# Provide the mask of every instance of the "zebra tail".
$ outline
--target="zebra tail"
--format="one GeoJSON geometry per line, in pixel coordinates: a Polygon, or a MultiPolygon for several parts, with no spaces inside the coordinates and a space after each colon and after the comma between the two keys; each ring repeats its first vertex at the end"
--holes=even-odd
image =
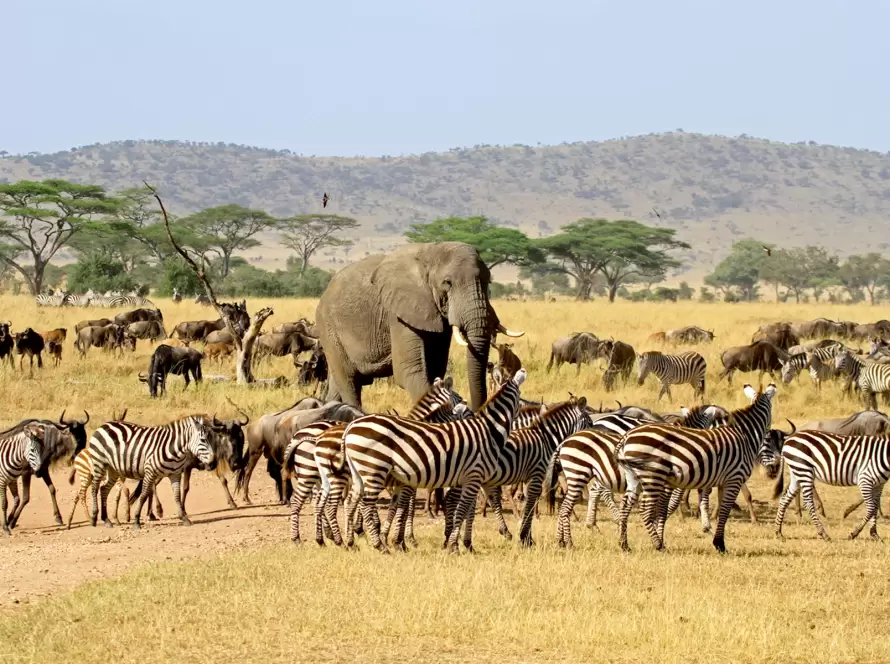
{"type": "Polygon", "coordinates": [[[143,480],[140,479],[137,484],[135,488],[130,494],[128,501],[130,505],[134,504],[141,494],[143,487],[143,480]]]}
{"type": "Polygon", "coordinates": [[[285,449],[283,457],[283,476],[289,478],[293,473],[295,466],[295,451],[299,441],[292,439],[288,444],[288,445],[285,449]]]}
{"type": "Polygon", "coordinates": [[[543,484],[546,492],[546,498],[548,510],[552,513],[556,507],[556,490],[562,470],[559,458],[560,448],[557,447],[548,465],[543,484]]]}
{"type": "Polygon", "coordinates": [[[784,492],[784,462],[782,462],[780,466],[779,473],[776,482],[774,486],[773,495],[774,500],[779,498],[784,492]]]}
{"type": "Polygon", "coordinates": [[[77,470],[76,467],[72,466],[69,476],[68,481],[70,485],[73,485],[75,482],[77,470]]]}

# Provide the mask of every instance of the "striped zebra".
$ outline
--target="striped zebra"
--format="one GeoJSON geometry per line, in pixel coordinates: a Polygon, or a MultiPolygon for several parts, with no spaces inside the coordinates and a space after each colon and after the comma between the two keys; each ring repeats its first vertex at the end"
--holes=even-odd
{"type": "MultiPolygon", "coordinates": [[[[879,539],[877,531],[877,517],[883,487],[890,477],[890,436],[846,436],[814,430],[804,430],[787,437],[780,455],[789,468],[789,486],[780,499],[775,522],[776,534],[782,538],[782,527],[787,507],[800,491],[806,507],[820,537],[825,540],[830,539],[819,517],[814,500],[814,480],[835,486],[858,486],[866,505],[866,515],[850,534],[850,539],[856,539],[866,524],[870,524],[870,534],[873,539],[879,539]]],[[[781,479],[776,491],[782,490],[781,479]]]]}
{"type": "Polygon", "coordinates": [[[815,349],[789,356],[788,360],[782,363],[781,378],[785,384],[790,384],[792,380],[798,376],[801,371],[807,368],[817,391],[821,390],[822,381],[833,377],[835,373],[833,362],[837,352],[837,346],[832,346],[815,349]]]}
{"type": "MultiPolygon", "coordinates": [[[[68,481],[72,484],[76,483],[78,487],[67,523],[67,530],[71,527],[78,503],[82,504],[87,521],[91,519],[87,502],[87,493],[92,483],[93,465],[89,448],[85,448],[75,456],[73,470],[68,481]]],[[[125,493],[125,479],[121,477],[115,481],[114,485],[118,487],[115,503],[114,519],[117,525],[122,525],[119,516],[119,511],[121,495],[125,493]]],[[[124,501],[127,512],[126,521],[130,520],[129,498],[124,501]]]]}
{"type": "Polygon", "coordinates": [[[89,306],[94,307],[111,308],[114,297],[105,295],[94,295],[90,297],[90,302],[89,306]]]}
{"type": "Polygon", "coordinates": [[[110,298],[108,307],[149,307],[156,308],[153,302],[144,297],[136,295],[118,295],[110,298]]]}
{"type": "Polygon", "coordinates": [[[39,423],[25,425],[20,431],[0,437],[0,527],[4,536],[10,536],[10,530],[7,520],[7,499],[6,492],[8,488],[14,499],[13,512],[17,510],[19,502],[17,480],[29,467],[33,473],[37,473],[43,464],[44,450],[44,442],[48,429],[55,427],[39,423]]]}
{"type": "Polygon", "coordinates": [[[101,486],[101,516],[108,528],[112,525],[107,513],[107,498],[111,488],[119,478],[140,479],[144,485],[136,504],[133,528],[140,528],[141,509],[146,499],[150,499],[159,481],[164,477],[170,477],[179,517],[183,524],[191,524],[184,512],[180,492],[180,478],[185,467],[190,461],[189,452],[207,467],[215,460],[209,440],[213,430],[197,417],[189,416],[161,426],[143,426],[125,422],[107,422],[97,429],[91,437],[89,446],[93,467],[91,487],[92,499],[91,525],[96,526],[99,509],[99,496],[100,484],[107,479],[101,486]]]}
{"type": "Polygon", "coordinates": [[[526,370],[520,369],[511,380],[506,381],[472,418],[443,424],[433,424],[384,415],[370,415],[352,422],[344,433],[344,445],[354,489],[347,504],[347,525],[360,501],[366,533],[372,546],[382,551],[388,550],[380,537],[380,524],[376,503],[390,473],[399,482],[413,487],[430,489],[449,486],[462,486],[447,547],[453,552],[457,551],[460,530],[474,506],[481,483],[496,472],[498,454],[508,438],[518,405],[520,387],[526,376],[526,370]]]}
{"type": "Polygon", "coordinates": [[[835,357],[835,367],[839,372],[847,374],[850,380],[848,384],[855,384],[859,389],[868,410],[877,410],[877,393],[882,393],[886,402],[890,388],[890,365],[866,363],[852,355],[848,350],[835,357]]]}
{"type": "MultiPolygon", "coordinates": [[[[327,431],[315,440],[314,460],[317,473],[316,478],[321,481],[322,489],[315,507],[316,541],[323,545],[322,527],[326,524],[330,529],[331,538],[337,546],[344,544],[337,519],[337,509],[350,481],[350,475],[346,466],[343,437],[347,425],[343,424],[327,431]]],[[[451,376],[444,379],[436,378],[428,392],[418,400],[406,416],[410,419],[440,423],[460,418],[466,409],[463,399],[454,391],[451,376]]],[[[412,487],[401,496],[393,495],[386,524],[380,530],[385,540],[392,522],[396,520],[400,500],[404,500],[402,507],[405,520],[406,537],[409,543],[416,544],[413,534],[413,525],[415,506],[415,493],[412,487]]],[[[346,524],[346,544],[351,547],[354,543],[354,522],[346,524]]]]}
{"type": "Polygon", "coordinates": [[[48,294],[42,293],[36,295],[35,298],[36,305],[40,307],[45,306],[60,307],[66,305],[67,294],[63,293],[59,294],[48,294]]]}
{"type": "Polygon", "coordinates": [[[88,307],[92,304],[93,295],[87,294],[74,294],[70,293],[65,296],[65,300],[64,304],[67,306],[88,307]]]}
{"type": "Polygon", "coordinates": [[[705,391],[706,361],[699,353],[693,351],[682,353],[678,355],[667,355],[657,351],[646,351],[639,356],[638,371],[638,385],[642,385],[648,375],[652,372],[659,380],[662,385],[656,400],[660,400],[663,395],[667,394],[668,398],[673,401],[669,386],[679,384],[689,384],[693,386],[695,392],[695,396],[703,400],[705,391]]]}
{"type": "MultiPolygon", "coordinates": [[[[570,516],[585,487],[591,484],[586,526],[590,528],[596,528],[597,505],[600,500],[609,508],[616,522],[620,516],[612,498],[614,493],[623,493],[626,489],[625,477],[615,458],[615,450],[623,435],[635,428],[652,422],[611,414],[595,420],[592,427],[568,437],[558,448],[556,462],[550,470],[549,486],[554,487],[561,467],[566,479],[566,493],[557,516],[557,534],[559,547],[572,547],[570,516]]],[[[676,425],[703,429],[710,426],[716,412],[714,406],[701,406],[684,410],[683,417],[676,425]]]]}
{"type": "MultiPolygon", "coordinates": [[[[551,407],[540,406],[538,419],[528,427],[513,430],[497,456],[495,471],[483,480],[482,486],[487,496],[491,499],[501,535],[510,540],[512,536],[503,515],[500,489],[503,485],[526,484],[526,494],[520,529],[520,540],[523,546],[534,546],[532,535],[532,516],[542,491],[543,481],[558,446],[568,437],[593,425],[587,407],[586,397],[574,398],[551,407]]],[[[446,500],[445,540],[450,537],[456,500],[449,498],[460,495],[456,487],[450,490],[446,500]]],[[[464,539],[465,547],[471,548],[474,513],[468,514],[464,539]]]]}
{"type": "Polygon", "coordinates": [[[745,393],[752,401],[751,406],[731,412],[727,425],[705,430],[697,430],[660,424],[648,424],[632,430],[621,439],[615,457],[625,473],[627,487],[619,517],[619,539],[622,550],[629,550],[627,539],[627,518],[641,490],[640,509],[644,523],[656,548],[664,549],[664,527],[670,494],[667,489],[709,489],[717,485],[721,490],[719,515],[713,543],[718,552],[725,552],[724,532],[727,519],[741,487],[750,476],[757,458],[764,455],[771,421],[772,402],[777,386],[771,384],[759,395],[749,384],[744,387],[745,393]]]}

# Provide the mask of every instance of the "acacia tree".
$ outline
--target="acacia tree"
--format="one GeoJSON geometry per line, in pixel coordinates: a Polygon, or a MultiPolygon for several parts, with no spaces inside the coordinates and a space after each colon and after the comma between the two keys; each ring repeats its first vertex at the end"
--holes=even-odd
{"type": "Polygon", "coordinates": [[[440,218],[428,223],[412,224],[409,231],[403,234],[412,242],[434,242],[457,241],[466,243],[476,248],[482,259],[490,269],[507,263],[519,266],[527,266],[542,262],[544,258],[543,254],[521,230],[496,226],[483,216],[465,218],[459,217],[440,218]]]}
{"type": "Polygon", "coordinates": [[[890,262],[879,253],[874,252],[864,255],[850,255],[839,269],[839,279],[855,301],[857,292],[866,291],[870,304],[875,305],[876,289],[890,277],[890,262]]]}
{"type": "Polygon", "coordinates": [[[194,232],[202,240],[208,251],[218,254],[221,261],[220,272],[224,279],[228,274],[232,255],[235,251],[248,249],[261,245],[253,236],[274,226],[277,221],[264,211],[249,209],[236,204],[229,204],[209,208],[181,219],[180,223],[194,232]]]}
{"type": "Polygon", "coordinates": [[[718,264],[713,272],[704,279],[705,285],[712,287],[722,292],[726,295],[735,295],[734,289],[738,289],[741,299],[752,302],[758,298],[758,283],[761,279],[761,270],[768,257],[765,248],[772,248],[754,239],[745,239],[734,243],[731,252],[718,264]]]}
{"type": "Polygon", "coordinates": [[[359,224],[355,219],[338,215],[322,214],[310,214],[291,217],[278,220],[277,225],[282,237],[282,243],[296,252],[301,261],[299,276],[303,277],[308,266],[311,258],[316,252],[326,247],[343,247],[352,245],[352,240],[337,237],[338,233],[358,228],[359,224]]]}
{"type": "MultiPolygon", "coordinates": [[[[156,208],[156,204],[152,191],[145,187],[124,189],[116,195],[122,202],[114,218],[109,222],[107,232],[123,236],[139,244],[158,265],[163,264],[170,256],[170,244],[160,211],[156,208]]],[[[168,221],[172,233],[180,245],[186,245],[202,251],[206,249],[190,229],[177,221],[174,215],[169,215],[168,221]]]]}
{"type": "Polygon", "coordinates": [[[0,208],[6,215],[0,219],[0,259],[23,276],[33,294],[38,294],[42,289],[46,267],[59,250],[66,246],[75,235],[90,227],[98,227],[120,208],[120,200],[107,195],[102,186],[77,184],[54,179],[41,181],[22,181],[11,184],[0,184],[0,208]]]}
{"type": "Polygon", "coordinates": [[[564,226],[561,234],[535,241],[536,245],[546,252],[552,265],[573,277],[577,285],[577,300],[589,300],[593,289],[596,275],[601,274],[607,283],[609,302],[613,302],[621,284],[643,273],[649,274],[679,266],[679,262],[666,253],[669,249],[688,248],[686,243],[674,239],[675,230],[649,227],[632,220],[611,221],[585,218],[564,226]]]}

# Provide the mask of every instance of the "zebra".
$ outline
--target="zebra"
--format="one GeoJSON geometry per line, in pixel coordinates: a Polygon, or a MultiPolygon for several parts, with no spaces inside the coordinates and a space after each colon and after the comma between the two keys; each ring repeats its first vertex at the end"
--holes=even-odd
{"type": "Polygon", "coordinates": [[[621,548],[628,552],[627,533],[627,519],[641,489],[640,509],[644,523],[656,548],[661,551],[664,547],[664,529],[669,497],[668,488],[708,489],[716,485],[721,488],[719,517],[713,543],[718,552],[725,552],[724,532],[727,518],[742,485],[750,476],[756,459],[764,456],[771,421],[772,401],[777,387],[772,383],[760,394],[749,385],[744,386],[745,394],[753,401],[749,406],[731,413],[726,426],[704,430],[697,430],[661,424],[644,425],[627,433],[618,444],[616,457],[625,474],[627,484],[619,519],[619,539],[621,548]]]}
{"type": "MultiPolygon", "coordinates": [[[[331,538],[338,547],[344,543],[337,520],[337,508],[351,477],[347,471],[342,438],[348,424],[339,424],[315,439],[314,460],[322,487],[319,498],[315,505],[316,541],[323,545],[323,527],[325,523],[331,530],[331,538]]],[[[421,397],[408,413],[407,418],[431,422],[445,422],[460,418],[468,410],[459,394],[453,391],[453,379],[447,376],[444,380],[437,378],[425,395],[421,397]]],[[[401,510],[405,517],[406,538],[409,543],[416,544],[413,534],[415,495],[413,487],[400,489],[401,496],[393,495],[387,520],[380,530],[385,540],[391,525],[396,518],[400,500],[405,500],[401,510]]],[[[354,524],[349,522],[346,529],[346,544],[351,547],[354,542],[354,524]]]]}
{"type": "MultiPolygon", "coordinates": [[[[78,503],[82,504],[87,520],[91,518],[87,503],[87,493],[92,483],[93,465],[89,447],[82,449],[75,457],[72,472],[69,478],[69,484],[77,483],[78,487],[67,523],[66,528],[70,530],[78,503]]],[[[119,514],[120,500],[125,491],[125,478],[119,476],[113,484],[119,488],[116,496],[114,518],[117,525],[121,525],[119,514]]],[[[129,497],[126,497],[125,502],[127,513],[126,521],[130,521],[129,497]]]]}
{"type": "MultiPolygon", "coordinates": [[[[457,552],[460,529],[473,507],[482,482],[496,471],[498,454],[509,435],[513,419],[517,411],[520,386],[526,377],[526,371],[520,368],[511,380],[506,381],[472,418],[443,424],[433,424],[384,415],[370,415],[350,423],[344,434],[344,447],[353,482],[353,491],[347,505],[347,526],[360,499],[366,533],[372,546],[385,552],[387,547],[380,537],[380,522],[376,507],[377,498],[390,474],[400,483],[415,487],[434,488],[449,486],[462,486],[447,547],[452,552],[457,552]]],[[[465,540],[468,549],[472,551],[472,543],[465,540]]]]}
{"type": "Polygon", "coordinates": [[[68,306],[87,307],[91,305],[92,296],[87,294],[72,294],[70,293],[65,296],[65,300],[64,304],[68,306]]]}
{"type": "Polygon", "coordinates": [[[782,363],[781,377],[784,383],[789,384],[804,368],[808,369],[817,391],[821,390],[822,381],[835,375],[834,369],[830,361],[835,358],[838,346],[829,346],[806,351],[794,355],[790,355],[788,360],[782,363]]]}
{"type": "Polygon", "coordinates": [[[35,296],[35,302],[38,307],[45,306],[60,307],[65,305],[68,295],[64,293],[58,294],[52,294],[40,293],[35,296]]]}
{"type": "Polygon", "coordinates": [[[112,304],[114,297],[106,295],[92,295],[90,299],[90,306],[95,307],[100,307],[109,308],[114,305],[112,304]]]}
{"type": "Polygon", "coordinates": [[[54,428],[52,425],[35,422],[25,426],[19,431],[0,437],[0,527],[4,536],[10,536],[10,530],[7,520],[7,499],[6,492],[8,487],[14,499],[13,513],[17,510],[19,501],[17,478],[29,469],[36,474],[43,464],[44,450],[44,440],[49,429],[54,428]]]}
{"type": "Polygon", "coordinates": [[[639,356],[638,373],[638,385],[643,385],[645,379],[649,373],[655,374],[661,383],[661,388],[657,398],[658,402],[665,393],[672,402],[670,385],[687,383],[693,386],[695,392],[695,396],[703,400],[705,391],[706,361],[699,353],[693,351],[682,353],[678,355],[666,355],[658,351],[646,351],[639,356]]]}
{"type": "MultiPolygon", "coordinates": [[[[520,529],[520,540],[523,546],[534,546],[532,535],[532,516],[542,490],[543,480],[557,447],[567,437],[591,426],[592,422],[585,397],[573,398],[554,407],[541,406],[539,417],[530,427],[514,429],[499,452],[494,473],[484,479],[482,486],[492,502],[499,527],[499,533],[508,540],[513,538],[502,513],[500,486],[514,484],[527,484],[526,494],[520,529]]],[[[456,501],[448,498],[458,495],[458,488],[451,488],[446,499],[446,513],[445,534],[446,540],[450,537],[453,514],[456,501]]],[[[472,512],[468,515],[464,541],[467,548],[471,547],[473,516],[472,512]]]]}
{"type": "Polygon", "coordinates": [[[109,307],[149,307],[156,308],[152,301],[144,297],[136,295],[118,295],[110,298],[109,307]]]}
{"type": "MultiPolygon", "coordinates": [[[[890,477],[890,436],[844,436],[832,433],[805,429],[787,437],[782,448],[781,456],[789,468],[789,484],[779,503],[775,523],[776,535],[782,539],[782,527],[787,507],[800,490],[803,495],[804,503],[820,537],[826,541],[830,539],[820,519],[814,503],[814,481],[818,480],[827,484],[837,486],[858,486],[866,505],[866,515],[850,533],[850,538],[855,539],[868,522],[872,539],[880,539],[877,532],[877,516],[883,487],[890,477]]],[[[781,478],[777,487],[777,493],[781,492],[781,478]]]]}
{"type": "Polygon", "coordinates": [[[213,430],[197,417],[189,416],[161,426],[143,426],[125,422],[106,422],[93,433],[89,445],[93,466],[91,489],[92,499],[91,525],[96,526],[99,509],[99,485],[108,476],[101,488],[101,517],[108,527],[113,526],[107,514],[107,496],[114,483],[120,478],[141,479],[144,486],[136,503],[134,528],[141,528],[140,515],[144,501],[152,495],[158,482],[164,477],[170,478],[180,521],[187,526],[191,523],[184,513],[180,491],[180,478],[185,467],[190,461],[189,452],[207,467],[214,462],[214,454],[209,442],[213,430]]]}
{"type": "Polygon", "coordinates": [[[877,410],[877,402],[876,393],[883,393],[886,401],[890,388],[890,365],[866,363],[852,355],[848,350],[837,355],[835,359],[835,368],[840,372],[847,374],[849,378],[848,385],[853,384],[858,386],[867,409],[872,410],[877,410]]]}
{"type": "MultiPolygon", "coordinates": [[[[554,465],[548,471],[550,488],[554,487],[561,467],[566,479],[566,491],[557,516],[557,534],[559,547],[572,547],[570,517],[573,507],[582,494],[584,487],[592,482],[588,504],[587,527],[596,528],[597,503],[601,500],[610,510],[617,523],[619,515],[613,497],[613,493],[626,491],[625,477],[615,458],[615,449],[624,434],[635,428],[653,422],[612,414],[595,420],[592,427],[568,437],[558,448],[554,465]]],[[[706,428],[713,422],[716,413],[715,406],[701,406],[683,410],[683,418],[676,424],[690,428],[706,428]]]]}

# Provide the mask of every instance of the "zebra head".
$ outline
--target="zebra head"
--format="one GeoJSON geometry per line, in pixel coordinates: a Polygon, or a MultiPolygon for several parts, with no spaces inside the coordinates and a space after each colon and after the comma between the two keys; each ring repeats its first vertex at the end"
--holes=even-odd
{"type": "Polygon", "coordinates": [[[39,471],[43,463],[44,445],[44,437],[45,433],[43,424],[34,423],[25,427],[23,432],[27,438],[26,458],[31,468],[35,473],[39,471]]]}
{"type": "Polygon", "coordinates": [[[187,449],[197,458],[200,463],[206,467],[210,467],[215,458],[211,444],[211,437],[213,434],[212,427],[206,424],[200,419],[196,417],[189,417],[189,423],[191,431],[187,444],[187,449]]]}
{"type": "Polygon", "coordinates": [[[473,413],[465,401],[463,401],[454,406],[452,413],[455,420],[461,420],[468,419],[473,417],[473,413]]]}
{"type": "Polygon", "coordinates": [[[805,363],[795,360],[796,356],[792,355],[787,361],[781,362],[781,380],[787,385],[799,375],[805,363]]]}
{"type": "Polygon", "coordinates": [[[765,468],[768,478],[774,479],[778,476],[782,469],[782,461],[781,452],[786,438],[796,432],[796,427],[793,422],[787,420],[791,428],[790,434],[780,429],[770,429],[766,434],[764,438],[763,443],[758,455],[758,462],[765,468]]]}
{"type": "Polygon", "coordinates": [[[841,351],[839,348],[839,352],[835,356],[835,362],[834,364],[836,371],[852,375],[855,362],[855,359],[851,353],[847,350],[841,351]]]}
{"type": "Polygon", "coordinates": [[[643,385],[646,377],[654,368],[656,362],[656,358],[661,356],[661,353],[657,351],[647,351],[639,355],[638,370],[638,385],[643,385]]]}

